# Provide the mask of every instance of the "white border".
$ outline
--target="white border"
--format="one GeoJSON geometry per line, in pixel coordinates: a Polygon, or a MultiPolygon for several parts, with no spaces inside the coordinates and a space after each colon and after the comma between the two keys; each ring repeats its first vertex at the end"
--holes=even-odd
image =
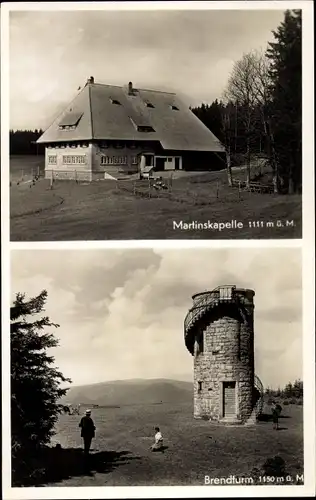
{"type": "Polygon", "coordinates": [[[315,299],[314,279],[315,275],[314,226],[314,151],[313,147],[314,131],[313,112],[314,108],[313,63],[313,1],[287,1],[188,2],[113,2],[69,3],[65,2],[1,3],[1,130],[2,224],[1,228],[2,240],[2,367],[2,398],[3,410],[2,443],[3,497],[7,500],[39,499],[146,498],[157,498],[167,496],[171,498],[206,497],[212,496],[225,497],[257,497],[272,496],[279,497],[314,496],[315,492],[315,325],[314,317],[315,299]],[[251,248],[302,247],[303,267],[303,305],[304,407],[304,468],[305,484],[301,486],[249,486],[245,487],[207,486],[90,487],[10,488],[11,467],[10,424],[10,366],[9,319],[10,295],[8,291],[10,287],[9,222],[9,204],[9,71],[9,11],[36,11],[51,10],[55,11],[94,10],[247,10],[282,10],[295,8],[303,10],[303,184],[303,240],[202,240],[128,241],[24,243],[11,243],[11,249],[62,249],[135,248],[176,248],[180,250],[186,248],[221,248],[244,247],[251,248]]]}

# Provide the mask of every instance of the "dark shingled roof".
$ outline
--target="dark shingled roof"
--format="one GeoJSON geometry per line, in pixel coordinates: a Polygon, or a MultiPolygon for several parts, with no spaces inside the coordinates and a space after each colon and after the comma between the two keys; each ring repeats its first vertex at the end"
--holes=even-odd
{"type": "Polygon", "coordinates": [[[224,147],[214,135],[174,93],[170,93],[143,89],[134,89],[133,95],[129,95],[127,88],[93,83],[88,83],[64,111],[43,134],[36,142],[41,143],[50,143],[68,141],[91,140],[126,140],[159,141],[165,150],[224,152],[224,147]]]}

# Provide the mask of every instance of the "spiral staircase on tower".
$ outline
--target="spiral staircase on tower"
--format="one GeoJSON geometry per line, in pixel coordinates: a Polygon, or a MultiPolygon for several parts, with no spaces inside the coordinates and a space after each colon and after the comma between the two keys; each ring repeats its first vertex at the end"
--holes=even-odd
{"type": "MultiPolygon", "coordinates": [[[[219,304],[228,302],[233,303],[237,306],[242,316],[245,317],[244,310],[240,296],[236,291],[236,285],[225,285],[217,287],[211,291],[202,292],[193,296],[194,304],[187,314],[184,321],[184,330],[185,344],[190,353],[194,356],[194,345],[197,332],[203,331],[208,325],[209,316],[212,310],[216,308],[219,304]]],[[[256,374],[254,377],[254,393],[256,394],[256,398],[252,412],[245,425],[250,425],[256,421],[262,412],[263,408],[263,400],[264,390],[262,382],[256,374]]]]}

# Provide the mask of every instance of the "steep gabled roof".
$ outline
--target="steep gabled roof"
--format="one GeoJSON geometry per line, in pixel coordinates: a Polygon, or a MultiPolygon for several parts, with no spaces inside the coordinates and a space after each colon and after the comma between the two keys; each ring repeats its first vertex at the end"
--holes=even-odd
{"type": "Polygon", "coordinates": [[[85,140],[128,140],[159,141],[164,149],[173,150],[209,151],[220,152],[224,151],[222,144],[214,135],[175,94],[171,93],[141,89],[133,89],[133,95],[129,94],[127,88],[93,83],[88,83],[72,102],[36,142],[45,143],[85,140]]]}

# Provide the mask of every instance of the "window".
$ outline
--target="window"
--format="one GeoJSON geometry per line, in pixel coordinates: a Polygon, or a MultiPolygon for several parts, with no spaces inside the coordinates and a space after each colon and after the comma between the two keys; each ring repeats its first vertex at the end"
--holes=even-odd
{"type": "Polygon", "coordinates": [[[49,164],[53,164],[56,165],[57,163],[57,155],[49,155],[48,158],[48,162],[49,164]]]}
{"type": "Polygon", "coordinates": [[[146,126],[140,125],[142,126],[138,126],[137,129],[140,132],[155,132],[154,128],[150,126],[146,126]]]}
{"type": "Polygon", "coordinates": [[[138,157],[137,156],[133,156],[132,159],[132,163],[133,165],[137,165],[138,163],[138,157]]]}
{"type": "Polygon", "coordinates": [[[155,107],[151,102],[147,101],[145,102],[146,106],[146,107],[151,108],[155,108],[155,107]]]}
{"type": "Polygon", "coordinates": [[[138,115],[133,116],[135,117],[129,117],[133,125],[138,132],[155,132],[155,130],[154,129],[146,118],[146,117],[138,115]]]}
{"type": "Polygon", "coordinates": [[[172,162],[172,158],[167,158],[166,161],[168,162],[172,162]]]}
{"type": "Polygon", "coordinates": [[[83,114],[84,113],[68,111],[70,112],[66,113],[62,120],[61,120],[59,124],[59,128],[63,130],[75,129],[77,126],[83,115],[83,114]]]}
{"type": "Polygon", "coordinates": [[[126,165],[127,163],[127,156],[108,156],[102,155],[101,158],[101,165],[114,165],[112,164],[119,165],[126,165]]]}
{"type": "Polygon", "coordinates": [[[120,105],[122,104],[116,99],[110,98],[110,101],[113,103],[111,104],[120,105]]]}
{"type": "Polygon", "coordinates": [[[175,105],[171,105],[171,109],[174,110],[178,111],[180,109],[175,105]]]}
{"type": "Polygon", "coordinates": [[[202,385],[203,385],[202,381],[198,381],[198,392],[200,393],[202,390],[202,385]]]}
{"type": "Polygon", "coordinates": [[[84,164],[86,163],[86,159],[85,155],[63,155],[63,164],[84,164]]]}

